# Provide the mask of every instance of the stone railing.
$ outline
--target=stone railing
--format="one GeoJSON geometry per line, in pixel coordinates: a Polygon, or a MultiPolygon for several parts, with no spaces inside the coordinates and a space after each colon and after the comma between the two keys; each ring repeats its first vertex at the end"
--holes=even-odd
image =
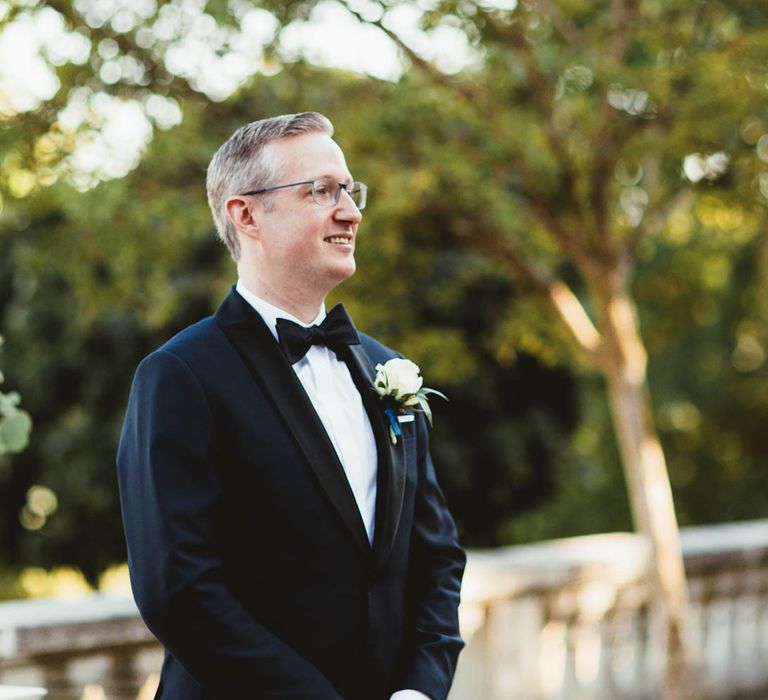
{"type": "Polygon", "coordinates": [[[152,700],[163,655],[162,649],[143,623],[132,600],[124,597],[96,595],[70,600],[28,600],[0,603],[0,684],[42,686],[48,689],[47,700],[152,700]]]}
{"type": "MultiPolygon", "coordinates": [[[[657,698],[662,664],[657,626],[649,612],[648,546],[640,535],[614,533],[470,553],[461,606],[461,624],[467,646],[462,655],[450,700],[636,700],[657,698]]],[[[0,604],[0,684],[42,685],[49,689],[47,700],[152,700],[163,653],[141,621],[131,600],[96,595],[76,601],[20,601],[0,604]]],[[[690,638],[699,685],[695,699],[768,698],[768,520],[685,529],[682,536],[691,597],[690,638]]]]}
{"type": "MultiPolygon", "coordinates": [[[[450,700],[580,700],[653,699],[661,697],[659,686],[663,666],[659,629],[649,610],[649,584],[647,574],[650,551],[645,540],[637,535],[619,533],[574,538],[472,553],[465,580],[461,613],[462,630],[468,645],[462,655],[450,700]]],[[[696,700],[768,698],[768,520],[683,529],[681,534],[691,601],[688,633],[698,685],[692,696],[696,700]]]]}

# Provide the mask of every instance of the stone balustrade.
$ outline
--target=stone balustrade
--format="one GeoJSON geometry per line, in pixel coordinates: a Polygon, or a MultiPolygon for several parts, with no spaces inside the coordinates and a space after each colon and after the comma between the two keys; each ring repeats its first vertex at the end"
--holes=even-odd
{"type": "Polygon", "coordinates": [[[163,657],[162,649],[143,623],[131,598],[95,594],[87,597],[68,600],[25,600],[0,603],[0,683],[46,687],[48,691],[47,700],[152,700],[157,682],[157,676],[163,657]]]}
{"type": "MultiPolygon", "coordinates": [[[[461,615],[462,631],[467,642],[449,700],[651,700],[661,697],[659,687],[663,667],[659,626],[649,608],[650,585],[647,574],[651,551],[646,541],[638,535],[612,533],[472,553],[465,580],[461,615]]],[[[691,602],[688,632],[698,684],[694,700],[761,699],[768,697],[768,520],[683,529],[681,535],[691,602]]]]}
{"type": "MultiPolygon", "coordinates": [[[[611,533],[470,553],[463,592],[461,623],[466,646],[449,700],[644,700],[658,697],[663,661],[660,655],[659,629],[649,609],[648,565],[650,552],[646,541],[636,534],[611,533]]],[[[35,600],[0,603],[0,684],[41,685],[49,689],[46,700],[152,700],[163,653],[141,621],[131,600],[99,594],[73,601],[35,600]]],[[[700,686],[695,700],[768,698],[768,520],[683,529],[682,538],[691,597],[689,636],[700,686]]]]}

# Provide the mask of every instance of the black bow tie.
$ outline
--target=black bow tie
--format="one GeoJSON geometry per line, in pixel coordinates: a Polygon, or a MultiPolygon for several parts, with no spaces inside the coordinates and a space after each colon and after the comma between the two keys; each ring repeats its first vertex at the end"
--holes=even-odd
{"type": "Polygon", "coordinates": [[[276,322],[276,328],[280,344],[284,351],[290,363],[294,364],[303,358],[312,345],[324,345],[340,355],[350,345],[359,344],[360,340],[352,322],[343,305],[339,303],[328,313],[320,325],[305,327],[286,319],[278,318],[276,322]]]}

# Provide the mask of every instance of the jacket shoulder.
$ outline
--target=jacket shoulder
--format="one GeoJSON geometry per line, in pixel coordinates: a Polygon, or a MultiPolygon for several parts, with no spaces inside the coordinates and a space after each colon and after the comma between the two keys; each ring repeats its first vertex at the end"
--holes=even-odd
{"type": "Polygon", "coordinates": [[[219,346],[224,338],[223,334],[213,316],[208,316],[180,331],[147,356],[140,364],[144,365],[159,357],[172,355],[189,366],[195,366],[219,346]]]}

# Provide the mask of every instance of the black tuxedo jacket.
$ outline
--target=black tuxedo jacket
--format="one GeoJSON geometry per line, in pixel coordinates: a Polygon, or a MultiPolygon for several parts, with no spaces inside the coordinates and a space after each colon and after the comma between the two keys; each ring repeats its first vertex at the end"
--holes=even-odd
{"type": "Polygon", "coordinates": [[[119,486],[134,597],[148,626],[167,649],[157,698],[176,700],[385,700],[397,689],[414,688],[437,700],[446,698],[462,643],[458,630],[457,607],[465,559],[431,464],[424,415],[401,425],[403,436],[392,446],[380,401],[372,390],[374,366],[397,355],[362,333],[360,346],[351,346],[347,361],[371,421],[378,449],[378,482],[374,541],[371,547],[353,495],[333,447],[300,382],[261,317],[233,290],[215,314],[184,330],[144,360],[136,371],[118,453],[119,486]]]}

